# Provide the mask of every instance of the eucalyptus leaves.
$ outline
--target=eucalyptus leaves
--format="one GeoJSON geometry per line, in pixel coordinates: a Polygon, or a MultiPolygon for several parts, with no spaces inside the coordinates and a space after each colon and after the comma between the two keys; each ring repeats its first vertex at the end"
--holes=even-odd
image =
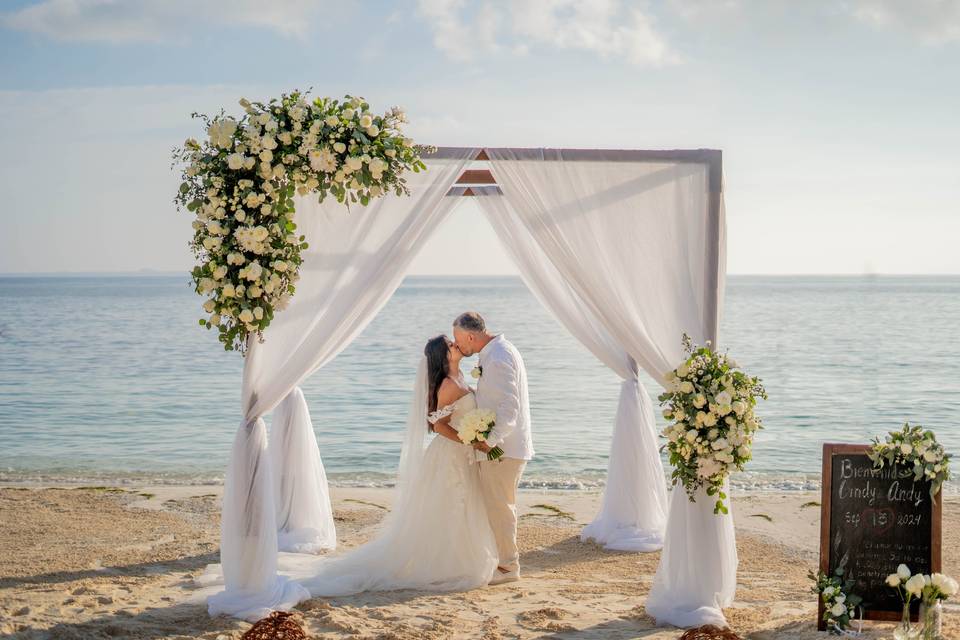
{"type": "Polygon", "coordinates": [[[207,297],[202,307],[208,315],[199,324],[216,329],[226,350],[245,350],[249,334],[261,335],[279,310],[285,309],[295,291],[304,250],[308,248],[305,237],[296,233],[294,197],[315,193],[321,201],[329,195],[348,206],[353,202],[364,206],[387,193],[409,194],[403,173],[426,169],[419,155],[428,148],[415,145],[399,131],[407,117],[396,107],[381,116],[373,115],[364,99],[347,96],[343,99],[313,98],[295,91],[264,103],[240,100],[246,114],[237,119],[221,113],[213,117],[193,113],[205,123],[208,138],[202,142],[190,138],[174,152],[174,162],[184,174],[174,203],[195,215],[190,245],[198,262],[191,273],[197,292],[207,297]]]}

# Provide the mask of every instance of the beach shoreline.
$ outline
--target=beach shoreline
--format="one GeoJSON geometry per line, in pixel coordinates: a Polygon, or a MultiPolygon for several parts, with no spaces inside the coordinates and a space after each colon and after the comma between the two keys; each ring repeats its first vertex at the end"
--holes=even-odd
{"type": "MultiPolygon", "coordinates": [[[[207,564],[218,562],[220,485],[48,486],[0,485],[0,633],[16,639],[108,637],[238,639],[250,624],[223,617],[209,618],[192,582],[207,564]]],[[[297,608],[304,626],[313,638],[538,638],[679,638],[681,630],[658,626],[644,613],[643,604],[656,570],[659,553],[639,554],[607,551],[592,542],[580,542],[579,531],[599,511],[601,491],[522,490],[518,502],[523,581],[464,593],[442,594],[408,591],[311,600],[297,608]]],[[[725,612],[732,628],[744,638],[821,638],[815,630],[816,601],[805,573],[818,565],[820,492],[734,492],[732,505],[740,558],[737,599],[725,612]]],[[[347,549],[368,539],[391,504],[390,488],[331,488],[340,549],[347,549]]],[[[944,496],[944,572],[960,574],[960,499],[944,496]]],[[[945,638],[960,640],[960,607],[947,606],[945,638]]],[[[890,637],[890,624],[869,624],[863,638],[890,637]]]]}

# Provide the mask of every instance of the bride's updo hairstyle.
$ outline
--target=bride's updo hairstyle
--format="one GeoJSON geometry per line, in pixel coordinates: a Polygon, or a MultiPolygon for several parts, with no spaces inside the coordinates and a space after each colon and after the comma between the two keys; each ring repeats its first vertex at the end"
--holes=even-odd
{"type": "Polygon", "coordinates": [[[448,376],[449,370],[448,358],[449,350],[448,338],[444,335],[439,335],[429,340],[426,344],[424,351],[427,363],[428,397],[428,411],[433,412],[437,410],[438,398],[438,393],[443,380],[448,376]]]}

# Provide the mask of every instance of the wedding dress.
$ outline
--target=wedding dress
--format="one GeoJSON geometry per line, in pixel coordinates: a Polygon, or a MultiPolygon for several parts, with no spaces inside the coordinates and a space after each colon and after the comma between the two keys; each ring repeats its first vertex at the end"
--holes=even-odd
{"type": "Polygon", "coordinates": [[[277,566],[282,590],[269,607],[263,607],[257,594],[224,590],[222,567],[217,564],[211,565],[195,580],[201,588],[193,597],[206,599],[210,615],[225,613],[250,620],[256,620],[267,615],[271,609],[288,609],[308,597],[348,595],[368,591],[411,589],[434,591],[462,591],[485,586],[496,571],[498,560],[495,538],[488,519],[480,486],[479,469],[472,448],[439,435],[429,436],[428,424],[450,415],[452,425],[477,406],[473,392],[427,416],[426,358],[420,362],[400,458],[397,482],[397,494],[391,511],[372,540],[340,555],[320,557],[303,553],[279,553],[277,566]]]}
{"type": "MultiPolygon", "coordinates": [[[[325,559],[310,577],[295,577],[314,597],[345,595],[366,591],[413,589],[436,591],[454,591],[467,590],[486,585],[496,569],[498,558],[495,540],[489,524],[479,483],[479,468],[470,447],[437,434],[428,445],[416,472],[404,489],[408,494],[387,518],[382,531],[369,542],[341,556],[325,559]]],[[[471,391],[452,404],[430,415],[431,423],[450,414],[452,425],[477,405],[471,391]]]]}

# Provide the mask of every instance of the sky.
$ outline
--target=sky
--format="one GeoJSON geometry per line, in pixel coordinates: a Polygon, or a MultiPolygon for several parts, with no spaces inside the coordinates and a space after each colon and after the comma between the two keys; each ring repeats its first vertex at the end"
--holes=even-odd
{"type": "MultiPolygon", "coordinates": [[[[181,271],[190,268],[190,216],[171,204],[179,180],[170,166],[170,150],[188,137],[204,135],[192,111],[241,113],[238,98],[265,99],[299,87],[323,96],[362,95],[377,112],[399,104],[410,114],[409,135],[419,142],[446,145],[618,148],[719,148],[724,152],[729,274],[960,273],[960,0],[668,0],[657,2],[606,0],[410,0],[397,2],[304,0],[8,0],[0,5],[0,220],[0,272],[181,271]]],[[[468,197],[417,257],[410,272],[454,275],[516,272],[468,197]]]]}

